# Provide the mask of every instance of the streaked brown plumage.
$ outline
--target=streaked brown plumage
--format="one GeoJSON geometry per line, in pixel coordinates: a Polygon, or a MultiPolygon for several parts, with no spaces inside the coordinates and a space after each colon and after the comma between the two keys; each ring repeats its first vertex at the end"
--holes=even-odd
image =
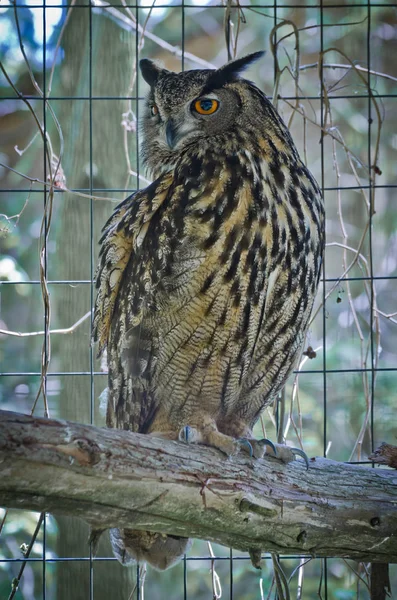
{"type": "MultiPolygon", "coordinates": [[[[262,410],[272,402],[294,367],[301,350],[318,283],[324,244],[323,204],[317,184],[300,159],[287,129],[268,99],[254,85],[237,74],[257,57],[258,53],[233,62],[216,71],[193,71],[177,74],[161,69],[149,60],[141,61],[142,75],[151,87],[144,119],[142,153],[155,182],[120,204],[104,228],[97,279],[98,290],[93,331],[101,352],[107,347],[109,378],[108,426],[210,444],[230,455],[239,449],[238,438],[251,438],[254,425],[262,410]],[[214,113],[198,113],[204,106],[211,110],[216,106],[214,113]]],[[[263,446],[252,441],[255,456],[263,455],[263,446]]],[[[125,544],[130,553],[142,560],[142,554],[125,544]]],[[[155,564],[159,561],[148,552],[143,558],[155,564]]]]}

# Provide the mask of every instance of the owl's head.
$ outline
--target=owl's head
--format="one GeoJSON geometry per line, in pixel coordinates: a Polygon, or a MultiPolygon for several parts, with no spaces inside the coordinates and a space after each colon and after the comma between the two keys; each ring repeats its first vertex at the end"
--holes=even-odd
{"type": "Polygon", "coordinates": [[[140,68],[144,79],[150,87],[141,123],[142,129],[142,156],[149,171],[156,177],[165,169],[171,169],[187,146],[201,144],[206,140],[249,127],[257,128],[259,120],[263,123],[263,115],[260,106],[265,98],[253,84],[239,76],[242,71],[263,55],[263,52],[256,52],[245,57],[235,60],[216,70],[193,70],[177,73],[164,69],[150,59],[140,60],[140,68]]]}

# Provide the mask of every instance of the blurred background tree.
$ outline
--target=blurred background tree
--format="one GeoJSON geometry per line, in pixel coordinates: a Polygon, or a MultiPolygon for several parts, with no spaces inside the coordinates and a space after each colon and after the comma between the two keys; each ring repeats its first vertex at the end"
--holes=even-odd
{"type": "MultiPolygon", "coordinates": [[[[325,0],[322,8],[314,0],[297,5],[279,0],[267,4],[254,0],[217,5],[211,0],[191,0],[183,2],[142,0],[138,6],[96,0],[90,6],[71,1],[67,6],[56,0],[47,9],[31,2],[0,6],[0,59],[9,78],[28,101],[48,133],[47,144],[55,166],[60,157],[54,195],[44,192],[50,170],[44,159],[43,141],[26,103],[16,95],[4,73],[0,73],[0,321],[0,347],[0,408],[24,412],[31,410],[42,381],[42,348],[49,359],[48,337],[42,334],[19,338],[8,333],[66,329],[81,321],[71,334],[51,334],[51,361],[43,384],[51,416],[104,425],[98,399],[107,381],[90,342],[90,313],[95,295],[92,286],[100,229],[118,201],[146,184],[139,160],[137,123],[146,88],[136,68],[139,55],[161,59],[167,68],[175,70],[219,66],[231,57],[266,48],[267,56],[248,73],[270,97],[276,89],[277,104],[307,164],[324,189],[327,217],[327,246],[323,284],[306,344],[316,351],[303,359],[298,378],[292,378],[277,406],[263,418],[269,437],[284,435],[296,445],[301,441],[308,455],[325,454],[336,460],[365,460],[374,445],[395,439],[395,398],[397,363],[396,293],[397,269],[397,211],[395,206],[397,134],[395,127],[397,10],[392,4],[351,2],[337,5],[325,0]],[[39,251],[44,203],[51,204],[51,224],[46,241],[44,269],[40,270],[39,251]],[[33,77],[58,119],[62,135],[33,82],[20,48],[21,39],[33,77]],[[52,315],[44,311],[41,285],[46,274],[52,315]],[[328,66],[318,69],[322,49],[328,66]],[[277,64],[271,44],[277,48],[277,64]]],[[[107,539],[102,540],[97,560],[91,560],[87,527],[76,519],[48,518],[38,535],[15,597],[30,600],[41,598],[135,598],[136,568],[123,568],[113,559],[107,539]]],[[[272,585],[272,568],[267,556],[260,579],[246,556],[216,546],[212,562],[205,542],[196,541],[186,561],[165,574],[147,570],[145,591],[148,598],[235,598],[247,600],[267,595],[272,585]]],[[[335,559],[303,561],[297,556],[281,560],[287,577],[291,576],[291,594],[303,598],[368,598],[366,566],[335,559]]],[[[10,511],[4,523],[0,547],[0,597],[7,597],[23,557],[19,546],[29,542],[38,518],[35,514],[10,511]]],[[[392,569],[393,584],[397,588],[397,572],[392,569]]],[[[43,412],[42,396],[35,413],[43,412]]]]}

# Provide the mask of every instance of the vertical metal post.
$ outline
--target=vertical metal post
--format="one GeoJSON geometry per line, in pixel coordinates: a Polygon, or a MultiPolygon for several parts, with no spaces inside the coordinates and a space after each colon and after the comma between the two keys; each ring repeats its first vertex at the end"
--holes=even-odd
{"type": "MultiPolygon", "coordinates": [[[[46,0],[42,0],[43,47],[42,77],[43,83],[42,87],[43,95],[42,103],[43,109],[43,129],[44,133],[43,144],[43,172],[44,182],[47,182],[47,131],[46,108],[47,95],[46,62],[47,47],[46,30],[46,0]]],[[[42,573],[43,583],[42,588],[43,600],[46,600],[46,516],[44,513],[43,518],[43,552],[42,573]]],[[[44,327],[44,364],[47,365],[49,348],[48,346],[49,307],[45,302],[44,327]]],[[[45,216],[44,231],[44,275],[47,280],[48,268],[47,240],[48,228],[47,216],[45,216]]],[[[47,374],[44,374],[43,391],[44,397],[47,397],[47,374]]],[[[46,211],[48,198],[46,185],[44,185],[44,211],[46,211]]]]}
{"type": "MultiPolygon", "coordinates": [[[[92,7],[90,3],[88,7],[89,13],[89,75],[88,79],[89,91],[89,183],[90,205],[90,308],[92,313],[94,305],[94,289],[93,280],[95,259],[94,254],[94,209],[92,196],[93,194],[93,92],[93,70],[92,66],[93,58],[93,42],[92,19],[92,7]]],[[[90,343],[89,351],[90,355],[89,359],[90,369],[90,424],[94,423],[95,400],[94,377],[94,354],[92,345],[90,343]]],[[[92,543],[90,543],[89,554],[89,594],[90,600],[94,600],[94,565],[92,549],[92,543]]]]}

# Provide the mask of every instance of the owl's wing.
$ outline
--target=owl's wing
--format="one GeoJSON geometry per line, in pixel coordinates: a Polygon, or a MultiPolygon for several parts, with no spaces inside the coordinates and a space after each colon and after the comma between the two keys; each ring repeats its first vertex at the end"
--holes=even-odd
{"type": "MultiPolygon", "coordinates": [[[[108,342],[111,324],[115,307],[127,266],[130,261],[139,250],[142,244],[151,220],[166,198],[172,182],[172,173],[166,173],[146,188],[123,201],[117,208],[105,225],[100,243],[99,263],[96,275],[96,282],[97,294],[94,313],[93,328],[93,338],[95,342],[99,342],[99,355],[103,352],[108,342]]],[[[134,290],[134,282],[130,282],[131,288],[129,294],[130,298],[141,293],[139,286],[143,284],[146,292],[150,291],[152,277],[148,265],[145,273],[145,264],[141,264],[142,280],[137,282],[134,290]]],[[[137,297],[131,304],[131,325],[138,325],[140,321],[142,305],[137,297]]]]}

